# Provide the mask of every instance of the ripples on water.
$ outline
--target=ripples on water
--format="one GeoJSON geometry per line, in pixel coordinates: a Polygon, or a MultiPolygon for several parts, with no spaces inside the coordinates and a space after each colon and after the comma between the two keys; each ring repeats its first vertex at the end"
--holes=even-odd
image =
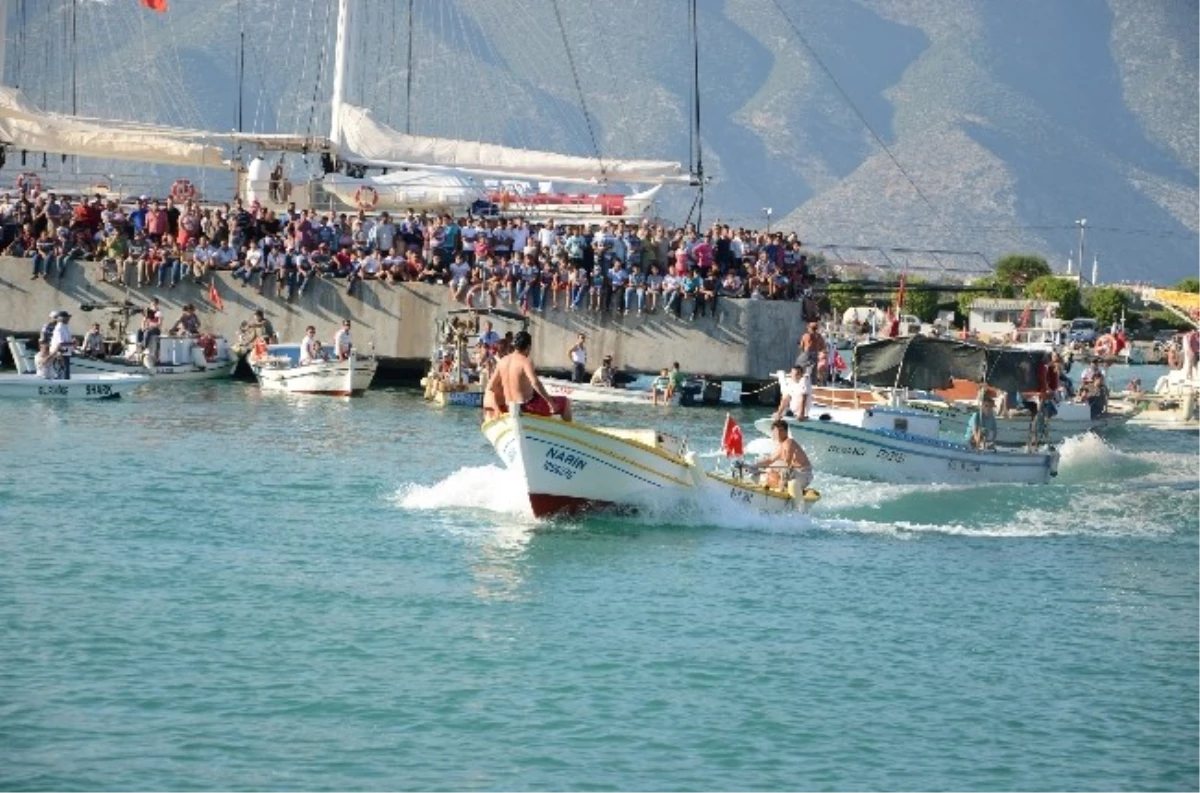
{"type": "MultiPolygon", "coordinates": [[[[1198,785],[1197,438],[1131,430],[1066,443],[1058,481],[1048,487],[920,487],[873,485],[826,477],[812,517],[745,516],[726,501],[670,504],[649,515],[538,523],[478,432],[474,412],[431,410],[410,392],[382,390],[352,402],[265,395],[242,383],[144,391],[134,401],[52,406],[0,401],[0,454],[7,463],[0,486],[0,788],[502,788],[743,789],[800,788],[1179,789],[1198,785]]],[[[703,449],[717,447],[722,413],[674,409],[657,416],[703,449]]],[[[636,411],[605,413],[603,423],[638,423],[636,411]]]]}

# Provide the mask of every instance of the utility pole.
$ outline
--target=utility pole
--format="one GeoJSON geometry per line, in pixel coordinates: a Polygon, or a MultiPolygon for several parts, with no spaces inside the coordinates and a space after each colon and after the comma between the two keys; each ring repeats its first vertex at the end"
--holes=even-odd
{"type": "Polygon", "coordinates": [[[1083,276],[1085,242],[1085,231],[1087,222],[1086,218],[1075,220],[1075,224],[1079,229],[1079,254],[1078,259],[1080,275],[1083,276]]]}
{"type": "Polygon", "coordinates": [[[766,219],[766,229],[768,236],[771,232],[771,217],[773,212],[773,208],[769,207],[764,207],[762,211],[765,213],[766,219]]]}

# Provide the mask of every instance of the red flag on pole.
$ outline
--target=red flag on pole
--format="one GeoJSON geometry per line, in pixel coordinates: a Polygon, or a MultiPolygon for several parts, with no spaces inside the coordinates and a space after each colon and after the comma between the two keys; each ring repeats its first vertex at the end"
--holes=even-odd
{"type": "Polygon", "coordinates": [[[209,300],[219,311],[224,312],[225,309],[223,300],[219,294],[214,280],[210,281],[209,294],[208,293],[209,300]]]}
{"type": "Polygon", "coordinates": [[[141,0],[141,6],[160,13],[168,11],[168,4],[167,0],[141,0]]]}
{"type": "Polygon", "coordinates": [[[744,456],[743,434],[738,424],[733,420],[731,415],[727,414],[723,433],[721,449],[725,456],[730,457],[739,457],[744,456]]]}

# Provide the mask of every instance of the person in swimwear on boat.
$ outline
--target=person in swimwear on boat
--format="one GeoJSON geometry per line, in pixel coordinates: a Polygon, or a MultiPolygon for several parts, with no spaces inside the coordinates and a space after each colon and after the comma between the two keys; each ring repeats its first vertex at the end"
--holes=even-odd
{"type": "Polygon", "coordinates": [[[798,493],[808,488],[813,478],[811,462],[802,448],[790,435],[788,424],[785,420],[777,419],[772,424],[772,436],[776,444],[772,454],[755,462],[749,466],[752,470],[759,471],[766,470],[766,487],[773,489],[785,489],[789,480],[796,481],[798,493]]]}
{"type": "Polygon", "coordinates": [[[523,413],[546,417],[559,414],[564,421],[572,421],[572,412],[569,400],[564,397],[550,397],[537,375],[529,357],[532,341],[531,335],[526,331],[519,331],[514,338],[514,352],[498,361],[485,389],[484,408],[486,418],[495,418],[506,412],[510,404],[519,404],[523,413]]]}

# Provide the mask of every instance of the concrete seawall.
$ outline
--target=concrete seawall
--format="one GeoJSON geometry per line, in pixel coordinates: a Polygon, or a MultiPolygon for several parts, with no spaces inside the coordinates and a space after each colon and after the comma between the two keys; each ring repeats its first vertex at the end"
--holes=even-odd
{"type": "MultiPolygon", "coordinates": [[[[129,300],[141,307],[158,296],[167,323],[174,323],[184,302],[195,303],[204,329],[235,340],[240,323],[261,307],[284,341],[299,341],[307,324],[316,325],[319,337],[328,342],[344,316],[354,320],[354,339],[360,347],[372,342],[387,367],[404,375],[423,373],[431,351],[435,321],[450,309],[462,307],[449,299],[446,287],[427,284],[364,282],[359,296],[346,295],[344,280],[319,280],[292,302],[243,287],[227,271],[213,275],[226,310],[219,313],[207,299],[207,283],[198,286],[187,279],[174,288],[126,288],[100,282],[97,263],[71,264],[64,279],[31,280],[31,260],[0,257],[0,332],[31,335],[41,328],[51,310],[66,309],[73,314],[71,329],[80,337],[94,320],[106,328],[110,314],[102,309],[83,313],[79,306],[129,300]]],[[[799,303],[719,299],[717,317],[702,317],[693,322],[661,314],[627,316],[550,310],[533,316],[534,360],[545,369],[567,369],[567,351],[579,331],[588,333],[589,365],[598,364],[602,354],[613,354],[618,368],[640,372],[655,372],[677,360],[685,371],[741,380],[768,380],[772,371],[788,366],[794,358],[803,325],[799,303]]]]}

